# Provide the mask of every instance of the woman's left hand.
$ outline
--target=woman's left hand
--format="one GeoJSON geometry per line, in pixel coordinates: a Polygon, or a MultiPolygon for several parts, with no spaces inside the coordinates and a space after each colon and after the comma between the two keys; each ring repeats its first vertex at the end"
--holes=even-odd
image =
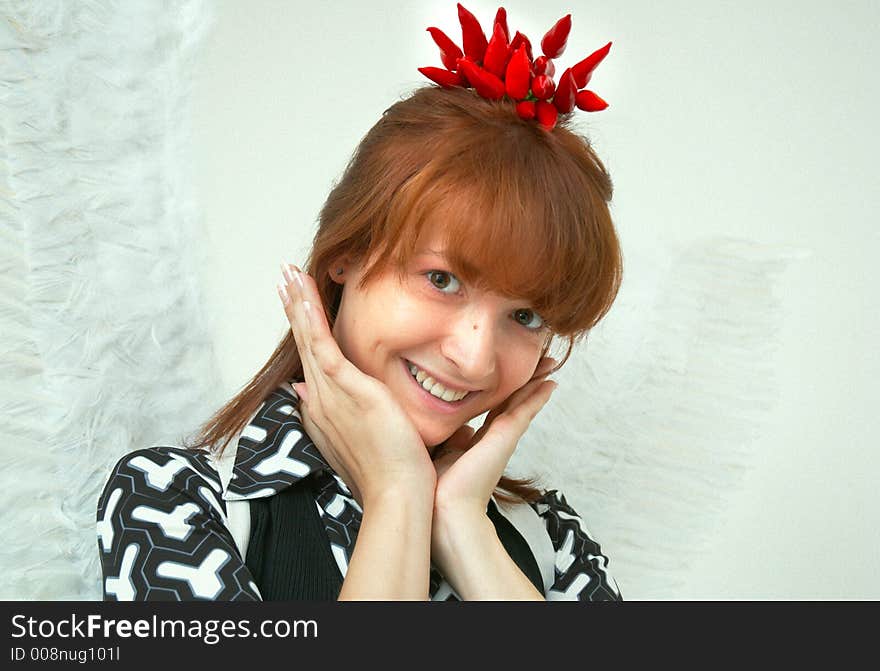
{"type": "Polygon", "coordinates": [[[437,475],[431,531],[431,560],[463,599],[542,599],[541,595],[513,562],[499,540],[493,524],[486,514],[489,500],[521,437],[557,386],[555,382],[544,379],[556,362],[546,357],[540,361],[531,380],[489,413],[482,427],[476,433],[467,425],[458,429],[432,456],[437,475]]]}
{"type": "Polygon", "coordinates": [[[475,433],[472,427],[464,425],[440,446],[433,456],[437,477],[434,508],[434,527],[443,532],[445,526],[454,524],[453,519],[477,516],[484,517],[489,500],[519,441],[536,415],[549,399],[557,384],[545,378],[557,361],[545,356],[539,363],[531,379],[488,414],[481,428],[475,433]]]}

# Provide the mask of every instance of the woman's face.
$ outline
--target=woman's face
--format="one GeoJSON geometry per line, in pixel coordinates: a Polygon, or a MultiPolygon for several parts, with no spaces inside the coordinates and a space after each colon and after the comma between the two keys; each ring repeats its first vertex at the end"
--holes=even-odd
{"type": "Polygon", "coordinates": [[[362,288],[358,287],[363,265],[346,265],[343,293],[333,332],[342,353],[362,371],[384,383],[411,418],[427,447],[437,446],[469,420],[493,408],[532,378],[548,333],[539,315],[525,301],[511,299],[466,285],[453,274],[443,254],[441,237],[429,234],[419,245],[401,282],[395,271],[386,271],[362,288]],[[429,376],[442,385],[426,391],[429,376]]]}

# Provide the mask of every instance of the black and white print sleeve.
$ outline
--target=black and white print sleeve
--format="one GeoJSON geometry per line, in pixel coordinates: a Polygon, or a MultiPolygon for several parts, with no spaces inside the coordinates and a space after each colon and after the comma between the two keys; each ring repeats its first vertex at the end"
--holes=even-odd
{"type": "Polygon", "coordinates": [[[259,592],[241,556],[227,525],[225,504],[217,471],[212,468],[206,453],[182,448],[154,447],[129,453],[116,464],[99,499],[97,515],[98,547],[102,565],[104,599],[122,601],[167,600],[260,600],[259,592]]]}
{"type": "Polygon", "coordinates": [[[599,544],[591,538],[583,521],[576,511],[569,506],[564,496],[555,489],[547,492],[532,505],[544,522],[551,539],[555,553],[554,583],[545,596],[547,600],[596,601],[621,601],[622,596],[616,582],[608,570],[608,558],[602,554],[599,544]]]}

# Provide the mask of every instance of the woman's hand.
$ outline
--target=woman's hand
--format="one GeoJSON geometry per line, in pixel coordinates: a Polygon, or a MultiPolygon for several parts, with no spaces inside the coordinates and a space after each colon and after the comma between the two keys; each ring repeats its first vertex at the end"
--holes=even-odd
{"type": "Polygon", "coordinates": [[[443,526],[449,516],[467,515],[484,516],[489,499],[504,471],[520,439],[536,415],[549,399],[557,384],[544,378],[557,363],[553,358],[545,357],[539,363],[531,379],[488,414],[481,428],[476,432],[466,424],[459,429],[434,453],[434,464],[437,475],[437,484],[435,492],[435,525],[443,526]]]}
{"type": "Polygon", "coordinates": [[[279,291],[301,358],[305,382],[293,385],[301,399],[300,410],[306,431],[330,465],[343,480],[361,505],[391,492],[412,491],[423,493],[433,491],[436,475],[430,456],[416,428],[384,384],[361,371],[343,355],[330,330],[316,285],[307,274],[282,263],[285,280],[284,288],[279,284],[279,291]]]}
{"type": "Polygon", "coordinates": [[[557,362],[545,357],[539,363],[531,380],[491,411],[478,432],[466,425],[457,430],[435,453],[434,460],[437,477],[431,532],[431,554],[433,562],[464,599],[538,599],[542,597],[512,561],[498,539],[494,526],[486,514],[488,502],[521,437],[556,387],[556,383],[544,379],[557,362]]]}

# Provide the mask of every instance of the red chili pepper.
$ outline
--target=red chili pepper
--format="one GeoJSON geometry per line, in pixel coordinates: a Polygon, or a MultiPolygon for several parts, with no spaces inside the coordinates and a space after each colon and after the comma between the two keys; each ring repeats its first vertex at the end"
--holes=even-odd
{"type": "Polygon", "coordinates": [[[466,59],[462,58],[458,62],[459,71],[465,75],[468,81],[476,90],[478,94],[487,99],[496,100],[502,98],[505,92],[505,85],[500,78],[477,65],[466,59]]]}
{"type": "Polygon", "coordinates": [[[549,58],[557,58],[564,52],[571,27],[571,15],[569,14],[556,22],[552,28],[545,34],[541,41],[541,47],[544,54],[549,58]]]}
{"type": "Polygon", "coordinates": [[[433,27],[427,28],[440,50],[441,59],[444,65],[448,70],[455,71],[457,59],[463,56],[461,49],[440,29],[433,27]]]}
{"type": "Polygon", "coordinates": [[[608,107],[608,103],[593,92],[589,90],[582,90],[577,93],[576,98],[576,104],[579,109],[589,112],[602,111],[608,107]]]}
{"type": "Polygon", "coordinates": [[[560,113],[568,113],[572,111],[575,105],[577,90],[570,67],[563,72],[560,78],[553,100],[554,105],[560,113]]]}
{"type": "Polygon", "coordinates": [[[494,20],[494,24],[500,24],[504,31],[505,39],[508,43],[510,40],[510,35],[507,23],[507,17],[505,8],[499,6],[494,20]]]}
{"type": "Polygon", "coordinates": [[[536,105],[535,101],[529,100],[524,100],[516,103],[516,111],[519,117],[527,120],[534,119],[536,115],[536,105]]]}
{"type": "Polygon", "coordinates": [[[543,55],[536,58],[533,65],[535,75],[546,74],[551,77],[553,77],[555,73],[555,66],[552,60],[546,56],[543,55]]]}
{"type": "MultiPolygon", "coordinates": [[[[465,72],[460,67],[457,61],[456,65],[458,74],[461,75],[462,79],[464,83],[463,86],[466,87],[472,87],[472,84],[468,80],[465,72]]],[[[473,60],[466,56],[463,56],[461,60],[465,60],[473,64],[473,60]]]]}
{"type": "Polygon", "coordinates": [[[591,79],[592,72],[607,55],[610,49],[612,43],[610,42],[603,47],[590,54],[588,57],[574,65],[571,69],[578,89],[583,89],[591,79]]]}
{"type": "Polygon", "coordinates": [[[434,67],[422,67],[417,70],[436,83],[446,88],[450,88],[456,86],[465,86],[466,83],[460,73],[450,71],[445,69],[434,67]]]}
{"type": "Polygon", "coordinates": [[[514,51],[519,48],[520,44],[525,44],[527,54],[530,62],[533,60],[531,44],[527,37],[520,32],[518,30],[511,42],[511,49],[514,51]]]}
{"type": "Polygon", "coordinates": [[[482,62],[488,43],[484,33],[476,17],[459,3],[457,3],[459,20],[462,28],[463,48],[465,54],[470,57],[476,63],[482,62]]]}
{"type": "Polygon", "coordinates": [[[504,79],[506,93],[512,100],[522,100],[527,96],[529,91],[531,78],[530,62],[527,54],[526,47],[521,43],[519,47],[510,59],[508,63],[504,79]]]}
{"type": "Polygon", "coordinates": [[[558,116],[558,111],[554,105],[542,100],[536,101],[536,116],[539,124],[547,130],[552,130],[556,124],[558,116]]]}
{"type": "Polygon", "coordinates": [[[552,79],[552,78],[545,74],[546,75],[539,75],[533,79],[531,87],[533,95],[540,100],[548,100],[553,95],[555,88],[555,84],[552,79]]]}
{"type": "Polygon", "coordinates": [[[483,61],[483,68],[499,77],[503,77],[510,57],[510,53],[506,38],[500,24],[495,23],[492,37],[488,44],[483,61]]]}

